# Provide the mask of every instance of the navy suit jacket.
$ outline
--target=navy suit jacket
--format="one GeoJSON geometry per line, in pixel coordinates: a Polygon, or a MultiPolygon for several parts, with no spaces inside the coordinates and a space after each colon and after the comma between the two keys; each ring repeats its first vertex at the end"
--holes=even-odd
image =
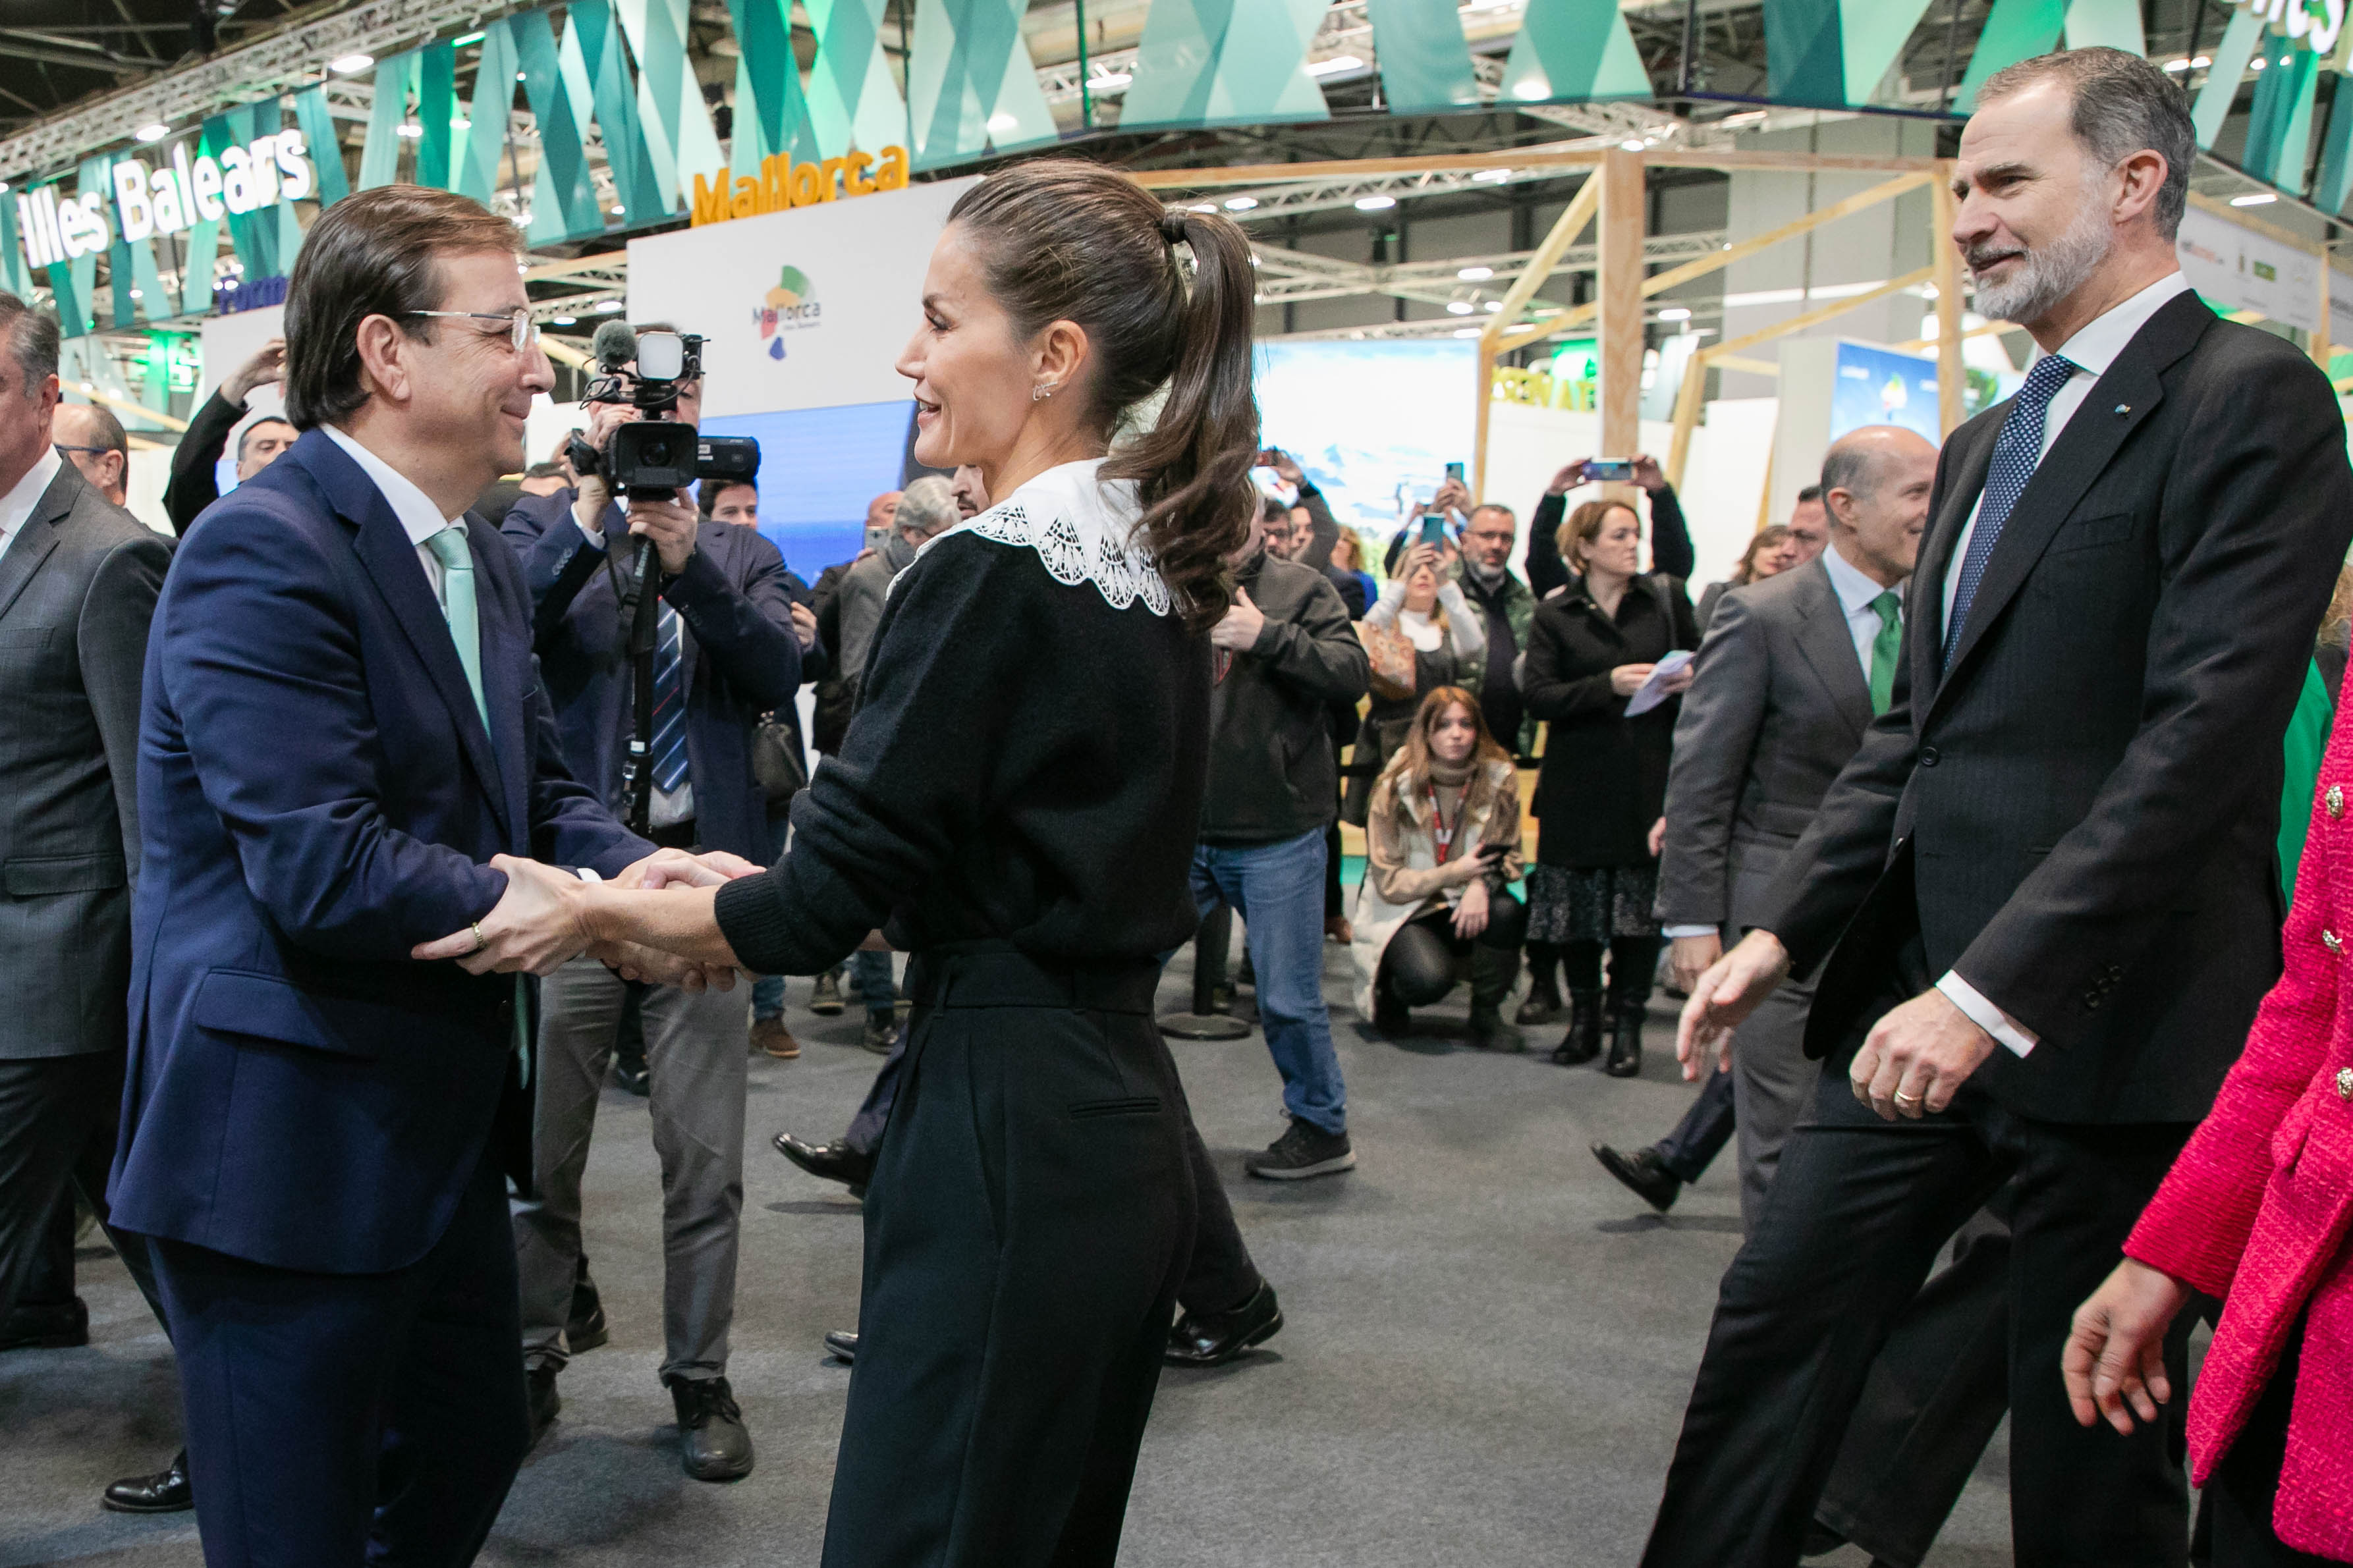
{"type": "MultiPolygon", "coordinates": [[[[681,645],[688,703],[685,723],[697,844],[765,864],[775,858],[766,799],[754,771],[751,741],[760,713],[791,709],[803,676],[801,651],[791,628],[789,575],[776,546],[752,528],[704,521],[684,572],[665,580],[661,592],[683,622],[681,645]]],[[[604,552],[590,545],[571,517],[572,491],[520,499],[501,526],[522,561],[533,607],[534,640],[568,762],[617,816],[628,809],[621,773],[633,726],[634,679],[610,563],[627,567],[638,548],[618,506],[607,507],[604,552]]]]}
{"type": "Polygon", "coordinates": [[[311,430],[279,462],[206,510],[182,542],[159,603],[147,651],[138,766],[143,858],[133,907],[128,1075],[111,1192],[116,1224],[275,1267],[335,1273],[381,1272],[412,1264],[437,1241],[499,1124],[501,1157],[528,1153],[528,1103],[515,1071],[512,978],[410,960],[413,944],[459,930],[493,908],[506,879],[484,864],[500,851],[613,875],[650,851],[567,773],[530,647],[530,606],[518,563],[494,529],[470,518],[489,731],[484,731],[441,610],[412,542],[372,479],[322,431],[311,430]]]}

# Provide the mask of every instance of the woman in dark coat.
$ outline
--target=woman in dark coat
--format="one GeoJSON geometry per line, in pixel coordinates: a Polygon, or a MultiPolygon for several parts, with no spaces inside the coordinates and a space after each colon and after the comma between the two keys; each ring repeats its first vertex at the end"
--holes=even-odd
{"type": "Polygon", "coordinates": [[[1537,606],[1522,678],[1527,713],[1550,724],[1533,806],[1540,821],[1538,863],[1529,868],[1529,943],[1559,950],[1571,994],[1572,1022],[1553,1059],[1577,1065],[1600,1054],[1605,1010],[1600,957],[1610,952],[1606,1012],[1611,1032],[1606,1071],[1625,1078],[1640,1073],[1641,1025],[1660,948],[1652,827],[1662,816],[1679,694],[1689,682],[1689,667],[1667,682],[1668,699],[1630,720],[1625,710],[1665,654],[1697,648],[1699,629],[1682,578],[1638,572],[1641,521],[1626,504],[1604,501],[1580,505],[1559,529],[1560,552],[1578,574],[1561,594],[1537,606]]]}

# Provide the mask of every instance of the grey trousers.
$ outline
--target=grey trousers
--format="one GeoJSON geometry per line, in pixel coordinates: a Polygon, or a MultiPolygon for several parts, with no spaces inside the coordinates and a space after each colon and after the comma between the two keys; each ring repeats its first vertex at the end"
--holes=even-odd
{"type": "MultiPolygon", "coordinates": [[[[665,1382],[718,1377],[725,1370],[736,1283],[746,1094],[748,989],[689,994],[667,987],[641,987],[652,1136],[660,1161],[663,1188],[665,1382]]],[[[563,1366],[567,1357],[563,1340],[581,1246],[581,1184],[600,1094],[628,985],[596,961],[582,957],[543,983],[533,1139],[536,1198],[512,1204],[520,1282],[522,1350],[526,1364],[563,1366]]]]}
{"type": "Polygon", "coordinates": [[[1783,1145],[1790,1131],[1810,1105],[1820,1064],[1804,1055],[1803,1040],[1814,991],[1813,982],[1785,984],[1736,1030],[1733,1042],[1733,1069],[1743,1235],[1753,1235],[1783,1145]]]}

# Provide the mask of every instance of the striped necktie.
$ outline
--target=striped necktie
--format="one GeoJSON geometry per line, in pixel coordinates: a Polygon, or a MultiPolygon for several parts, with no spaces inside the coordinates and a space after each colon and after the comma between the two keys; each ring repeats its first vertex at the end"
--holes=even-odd
{"type": "Polygon", "coordinates": [[[689,767],[684,725],[686,702],[682,679],[682,626],[681,617],[666,601],[659,605],[654,677],[654,703],[650,755],[654,786],[665,795],[676,792],[686,780],[689,767]]]}
{"type": "Polygon", "coordinates": [[[2048,405],[2079,368],[2063,356],[2052,353],[2031,367],[1999,432],[1945,631],[1942,658],[1949,664],[1989,558],[2008,518],[2037,467],[2042,457],[2048,405]]]}

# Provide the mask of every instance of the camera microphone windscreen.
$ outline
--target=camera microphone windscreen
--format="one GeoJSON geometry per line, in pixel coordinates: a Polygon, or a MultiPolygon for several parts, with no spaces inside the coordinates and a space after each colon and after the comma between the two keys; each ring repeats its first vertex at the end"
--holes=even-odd
{"type": "Polygon", "coordinates": [[[611,319],[597,326],[592,341],[592,354],[603,366],[613,367],[627,363],[637,356],[637,334],[626,321],[611,319]]]}

